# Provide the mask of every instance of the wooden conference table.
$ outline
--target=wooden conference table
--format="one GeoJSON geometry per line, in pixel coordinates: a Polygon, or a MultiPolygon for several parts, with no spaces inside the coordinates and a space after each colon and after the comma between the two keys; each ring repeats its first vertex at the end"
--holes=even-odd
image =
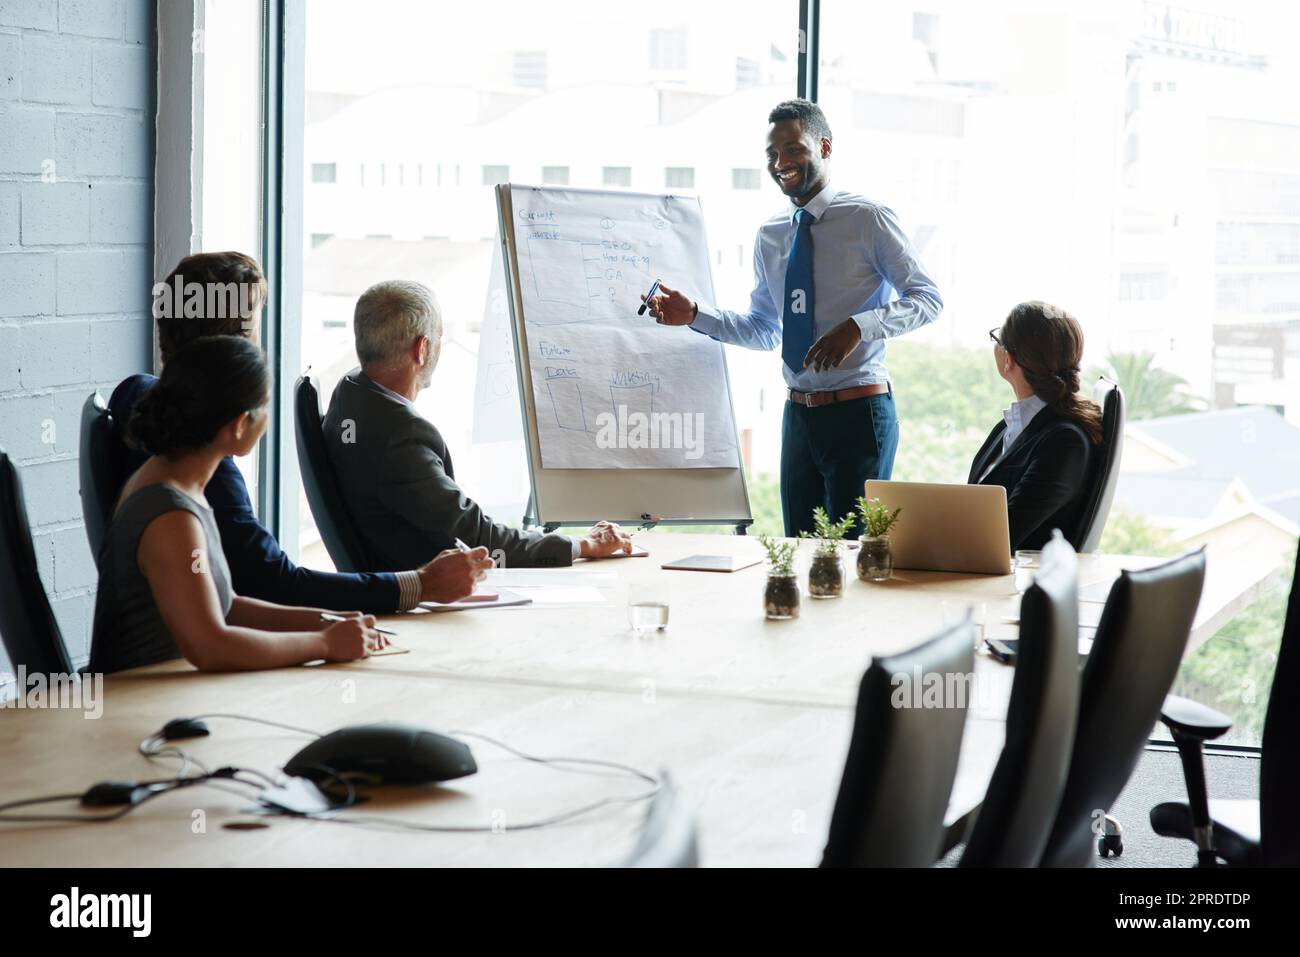
{"type": "MultiPolygon", "coordinates": [[[[94,721],[76,710],[0,710],[0,802],[56,793],[78,793],[99,780],[162,778],[175,763],[151,764],[136,752],[137,744],[174,717],[231,711],[323,731],[388,718],[443,731],[463,729],[487,734],[534,755],[603,758],[650,770],[669,768],[697,816],[705,865],[813,866],[820,857],[844,760],[859,679],[872,656],[911,648],[942,627],[946,615],[970,602],[985,615],[989,635],[1014,634],[1018,600],[1012,578],[898,571],[889,583],[869,585],[850,577],[841,600],[804,600],[800,620],[768,623],[762,617],[763,564],[732,574],[661,570],[661,562],[698,553],[761,553],[753,538],[645,533],[635,536],[651,557],[591,562],[532,575],[559,604],[387,617],[408,652],[356,662],[241,674],[205,675],[178,661],[115,675],[105,681],[103,715],[94,721]],[[643,582],[667,586],[671,608],[667,631],[638,638],[627,625],[628,590],[643,582]]],[[[434,833],[281,818],[260,829],[226,829],[224,823],[251,820],[248,799],[215,788],[197,787],[156,798],[120,821],[100,824],[0,824],[0,866],[153,865],[605,865],[619,862],[633,846],[646,804],[615,804],[557,827],[483,834],[434,833]]],[[[526,762],[482,741],[470,740],[480,772],[435,789],[389,788],[354,812],[440,825],[514,823],[558,813],[607,796],[634,795],[645,785],[614,773],[573,773],[526,762]]],[[[979,802],[999,753],[1012,670],[982,655],[977,659],[978,699],[969,717],[950,820],[979,802]]],[[[209,767],[236,764],[272,773],[309,740],[290,731],[214,717],[211,736],[178,743],[209,767]]],[[[1191,643],[1202,642],[1265,589],[1268,578],[1212,556],[1191,643]]],[[[1112,580],[1121,568],[1153,564],[1151,559],[1081,555],[1081,583],[1112,580]]],[[[1102,605],[1083,603],[1080,622],[1095,623],[1102,605]]],[[[77,812],[71,803],[45,806],[44,812],[77,812]]]]}

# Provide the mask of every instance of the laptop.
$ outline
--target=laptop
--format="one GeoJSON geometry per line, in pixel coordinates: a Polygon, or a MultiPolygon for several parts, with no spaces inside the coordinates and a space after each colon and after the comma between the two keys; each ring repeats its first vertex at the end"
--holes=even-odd
{"type": "Polygon", "coordinates": [[[995,575],[1011,574],[1011,562],[1006,489],[999,485],[938,484],[869,480],[864,484],[867,499],[879,498],[890,511],[902,507],[898,522],[889,533],[895,568],[995,575]]]}

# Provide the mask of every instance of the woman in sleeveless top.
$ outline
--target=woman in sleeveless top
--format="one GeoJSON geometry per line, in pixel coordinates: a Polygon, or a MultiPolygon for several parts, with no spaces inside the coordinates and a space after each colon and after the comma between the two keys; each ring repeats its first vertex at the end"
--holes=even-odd
{"type": "Polygon", "coordinates": [[[157,385],[139,403],[127,427],[155,454],[126,482],[100,555],[100,570],[89,671],[111,672],[181,657],[203,671],[271,668],[320,659],[340,661],[360,658],[387,645],[372,617],[348,612],[344,621],[329,623],[321,619],[321,610],[281,606],[234,594],[215,522],[203,492],[219,463],[228,455],[247,455],[266,430],[270,377],[262,351],[250,341],[230,335],[197,339],[170,359],[157,385]]]}

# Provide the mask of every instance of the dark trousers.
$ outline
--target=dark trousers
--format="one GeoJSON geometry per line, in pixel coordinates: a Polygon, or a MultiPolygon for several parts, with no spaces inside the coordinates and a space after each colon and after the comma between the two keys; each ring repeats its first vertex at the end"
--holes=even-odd
{"type": "MultiPolygon", "coordinates": [[[[787,400],[784,411],[780,482],[785,534],[792,537],[813,529],[813,510],[820,504],[834,521],[856,510],[856,500],[863,495],[866,479],[890,479],[898,440],[898,424],[892,390],[888,393],[811,408],[787,400]]],[[[848,534],[851,539],[859,537],[860,515],[857,526],[848,534]]]]}

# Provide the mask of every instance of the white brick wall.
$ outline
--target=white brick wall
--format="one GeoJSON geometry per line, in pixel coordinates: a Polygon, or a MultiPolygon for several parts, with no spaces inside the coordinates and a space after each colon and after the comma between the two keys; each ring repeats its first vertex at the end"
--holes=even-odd
{"type": "MultiPolygon", "coordinates": [[[[151,350],[149,288],[151,284],[155,41],[155,0],[0,0],[0,444],[16,461],[23,481],[40,573],[76,664],[86,662],[97,578],[82,524],[77,462],[80,407],[95,388],[106,395],[125,375],[149,369],[151,350]]],[[[0,673],[9,668],[0,649],[0,673]]]]}

